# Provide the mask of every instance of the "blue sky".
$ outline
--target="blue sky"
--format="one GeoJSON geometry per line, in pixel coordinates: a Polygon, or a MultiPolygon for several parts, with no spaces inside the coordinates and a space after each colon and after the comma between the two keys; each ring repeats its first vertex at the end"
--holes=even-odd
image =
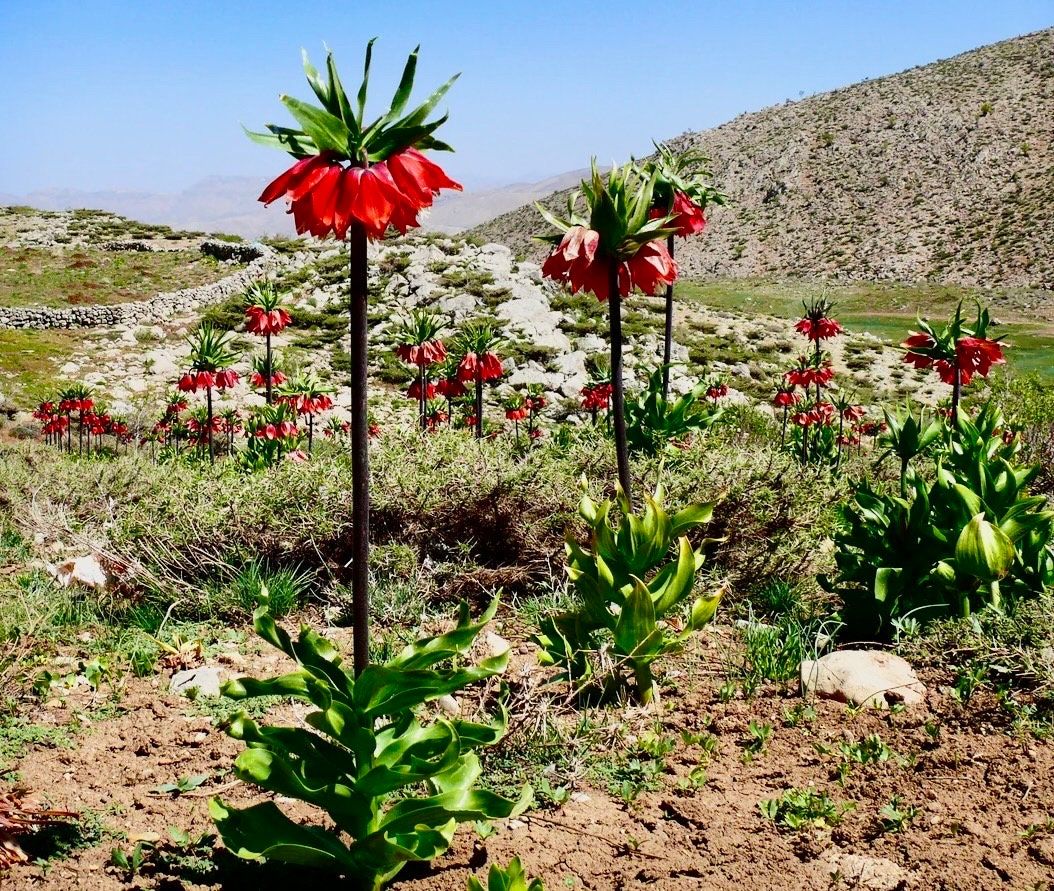
{"type": "Polygon", "coordinates": [[[298,64],[301,45],[321,59],[323,41],[335,50],[347,82],[356,82],[365,40],[377,35],[372,97],[378,104],[388,98],[407,53],[420,41],[419,91],[429,90],[457,70],[463,75],[447,99],[451,118],[442,135],[458,150],[445,165],[470,186],[533,179],[587,165],[592,154],[607,162],[646,152],[651,140],[719,124],[742,112],[903,69],[1054,24],[1054,0],[808,2],[767,0],[664,2],[416,2],[328,3],[214,0],[111,2],[105,0],[0,0],[0,191],[19,193],[51,187],[172,191],[212,174],[267,176],[283,168],[284,156],[246,141],[238,124],[287,123],[277,94],[310,95],[298,64]]]}

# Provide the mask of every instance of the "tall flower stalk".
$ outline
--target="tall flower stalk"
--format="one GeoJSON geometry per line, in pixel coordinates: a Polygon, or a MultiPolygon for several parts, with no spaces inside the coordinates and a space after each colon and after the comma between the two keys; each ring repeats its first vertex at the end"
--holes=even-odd
{"type": "Polygon", "coordinates": [[[542,269],[543,275],[568,286],[572,293],[591,292],[601,301],[608,301],[613,415],[619,482],[631,509],[633,502],[624,406],[621,301],[635,288],[653,296],[661,286],[672,284],[677,279],[677,267],[664,242],[677,231],[671,224],[672,217],[653,215],[654,193],[658,175],[654,170],[648,179],[632,164],[613,169],[605,181],[593,160],[591,180],[582,182],[582,190],[569,198],[566,217],[560,218],[537,204],[539,212],[558,232],[540,239],[554,246],[542,269]],[[589,215],[580,214],[577,209],[579,195],[583,195],[589,215]]]}
{"type": "MultiPolygon", "coordinates": [[[[675,235],[683,238],[702,233],[706,226],[705,208],[711,204],[724,205],[725,197],[710,185],[709,160],[699,152],[690,150],[678,153],[665,144],[655,143],[656,154],[643,165],[643,174],[647,177],[657,173],[653,196],[652,216],[669,218],[668,225],[676,231],[667,236],[666,248],[671,258],[675,257],[675,235]]],[[[672,361],[674,282],[666,284],[662,390],[662,399],[668,401],[670,368],[672,361]]]]}
{"type": "Polygon", "coordinates": [[[268,186],[259,198],[265,205],[285,197],[298,233],[347,240],[349,257],[349,315],[351,376],[352,526],[352,611],[355,672],[360,673],[368,663],[369,604],[368,599],[369,521],[370,512],[367,397],[368,393],[367,239],[383,240],[390,227],[402,233],[418,225],[417,213],[430,206],[441,189],[462,189],[421,151],[451,149],[432,135],[446,120],[446,115],[428,120],[455,80],[456,74],[413,110],[406,112],[416,72],[418,50],[411,52],[387,112],[370,122],[365,116],[373,42],[367,43],[363,77],[354,101],[345,93],[332,53],[327,56],[324,79],[304,55],[303,66],[307,80],[321,107],[284,95],[281,100],[300,127],[267,125],[267,133],[248,133],[258,143],[285,150],[298,161],[268,186]]]}

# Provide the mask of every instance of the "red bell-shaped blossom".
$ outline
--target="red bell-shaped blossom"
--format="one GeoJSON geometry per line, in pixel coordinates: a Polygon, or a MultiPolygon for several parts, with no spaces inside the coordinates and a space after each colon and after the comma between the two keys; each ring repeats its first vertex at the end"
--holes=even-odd
{"type": "Polygon", "coordinates": [[[956,343],[956,357],[961,372],[968,372],[971,376],[975,373],[983,377],[987,377],[993,365],[1005,363],[1005,358],[998,342],[982,337],[962,337],[956,343]]]}
{"type": "Polygon", "coordinates": [[[501,359],[494,353],[489,351],[479,355],[473,352],[467,352],[458,365],[458,378],[462,381],[486,381],[499,378],[504,374],[501,359]]]}
{"type": "MultiPolygon", "coordinates": [[[[630,287],[636,287],[645,294],[654,295],[664,286],[674,283],[678,274],[678,268],[664,243],[659,240],[645,243],[626,264],[629,271],[630,287]]],[[[620,276],[620,292],[622,288],[622,281],[620,276]]]]}
{"type": "Polygon", "coordinates": [[[455,377],[453,378],[443,378],[436,382],[436,390],[438,394],[446,398],[451,399],[458,398],[467,394],[467,390],[462,381],[455,377]]]}
{"type": "Polygon", "coordinates": [[[935,360],[929,355],[919,352],[919,350],[932,350],[936,345],[936,340],[930,334],[914,332],[901,344],[908,350],[903,357],[904,362],[912,365],[919,370],[931,367],[935,360]]]}
{"type": "MultiPolygon", "coordinates": [[[[676,230],[675,234],[683,238],[700,233],[705,229],[706,221],[704,210],[682,191],[678,190],[674,192],[673,206],[670,211],[671,218],[665,226],[676,230]]],[[[667,216],[661,208],[654,208],[650,213],[651,219],[667,216]]]]}
{"type": "Polygon", "coordinates": [[[567,284],[572,292],[587,291],[594,293],[601,300],[608,299],[608,271],[604,264],[598,260],[597,253],[600,241],[600,233],[580,225],[569,227],[560,242],[544,262],[541,273],[546,277],[567,284]]]}
{"type": "MultiPolygon", "coordinates": [[[[405,395],[410,399],[421,400],[421,385],[420,381],[416,380],[410,385],[405,395]]],[[[429,381],[425,387],[425,398],[429,400],[435,398],[437,391],[437,386],[429,381]]]]}
{"type": "Polygon", "coordinates": [[[670,222],[670,226],[677,229],[677,235],[684,237],[702,232],[707,224],[703,209],[689,198],[684,192],[677,191],[674,196],[674,201],[672,210],[673,218],[670,222]]]}
{"type": "Polygon", "coordinates": [[[517,421],[527,420],[528,414],[528,409],[525,404],[518,407],[506,409],[505,416],[508,420],[517,421]]]}
{"type": "Polygon", "coordinates": [[[220,391],[234,387],[239,382],[239,376],[237,372],[229,369],[226,369],[215,372],[215,385],[220,391]]]}
{"type": "Polygon", "coordinates": [[[291,323],[291,315],[284,308],[276,308],[269,311],[260,306],[253,305],[246,308],[245,315],[247,319],[246,328],[248,332],[262,336],[270,334],[278,334],[291,323]]]}

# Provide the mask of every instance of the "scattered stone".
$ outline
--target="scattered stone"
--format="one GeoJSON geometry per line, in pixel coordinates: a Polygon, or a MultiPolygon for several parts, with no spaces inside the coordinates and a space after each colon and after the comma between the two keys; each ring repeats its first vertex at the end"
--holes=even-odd
{"type": "Polygon", "coordinates": [[[510,642],[492,631],[488,631],[485,636],[485,644],[491,656],[496,657],[508,652],[511,648],[510,642]]]}
{"type": "Polygon", "coordinates": [[[884,651],[870,650],[843,650],[828,654],[817,660],[804,660],[800,667],[801,684],[805,692],[859,706],[864,705],[885,709],[895,702],[910,706],[922,703],[925,693],[925,688],[908,662],[900,657],[884,651]]]}
{"type": "Polygon", "coordinates": [[[96,556],[92,555],[82,556],[56,565],[52,564],[47,567],[50,574],[58,581],[61,586],[66,588],[77,585],[100,591],[108,589],[112,583],[112,579],[96,556]]]}
{"type": "Polygon", "coordinates": [[[221,694],[221,679],[224,669],[218,666],[203,666],[198,668],[181,671],[173,675],[170,684],[170,692],[188,695],[191,689],[196,689],[198,696],[217,697],[221,694]]]}
{"type": "Polygon", "coordinates": [[[843,883],[840,887],[864,889],[871,891],[895,891],[903,886],[909,877],[909,873],[897,864],[888,859],[843,852],[834,847],[825,852],[816,862],[822,872],[822,878],[827,879],[834,875],[838,875],[843,883]]]}

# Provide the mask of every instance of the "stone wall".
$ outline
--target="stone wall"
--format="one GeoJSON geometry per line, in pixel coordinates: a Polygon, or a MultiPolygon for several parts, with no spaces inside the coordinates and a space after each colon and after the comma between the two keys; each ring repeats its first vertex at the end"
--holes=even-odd
{"type": "Polygon", "coordinates": [[[0,328],[47,329],[110,326],[125,324],[153,323],[192,309],[221,301],[245,289],[253,282],[263,277],[278,265],[279,257],[273,250],[260,243],[247,244],[210,241],[199,246],[202,252],[222,260],[249,261],[246,267],[218,281],[196,287],[161,293],[146,301],[109,305],[78,306],[66,308],[32,307],[0,308],[0,328]]]}

